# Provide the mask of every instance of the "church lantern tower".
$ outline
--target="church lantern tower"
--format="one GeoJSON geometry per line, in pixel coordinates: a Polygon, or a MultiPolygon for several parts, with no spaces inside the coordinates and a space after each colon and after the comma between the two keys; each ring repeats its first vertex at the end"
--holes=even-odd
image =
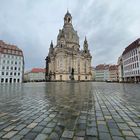
{"type": "Polygon", "coordinates": [[[67,24],[72,25],[72,17],[70,13],[69,12],[68,10],[64,17],[64,26],[67,24]]]}

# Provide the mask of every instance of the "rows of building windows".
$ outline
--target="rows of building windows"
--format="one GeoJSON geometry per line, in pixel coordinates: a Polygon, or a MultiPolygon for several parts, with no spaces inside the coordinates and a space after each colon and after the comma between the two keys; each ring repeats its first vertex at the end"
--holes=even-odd
{"type": "Polygon", "coordinates": [[[2,83],[19,83],[20,81],[19,77],[18,79],[16,78],[1,78],[0,81],[2,83]]]}
{"type": "Polygon", "coordinates": [[[124,65],[126,65],[133,62],[138,61],[138,56],[133,56],[135,57],[130,58],[125,61],[124,60],[124,65]]]}
{"type": "Polygon", "coordinates": [[[96,72],[96,76],[99,77],[105,76],[104,75],[104,73],[100,73],[96,72]]]}
{"type": "Polygon", "coordinates": [[[20,67],[16,67],[10,66],[12,67],[8,66],[3,66],[2,69],[5,70],[16,70],[20,71],[22,69],[20,67]]]}
{"type": "Polygon", "coordinates": [[[16,76],[20,76],[21,74],[20,73],[12,72],[4,72],[0,73],[4,76],[4,75],[8,76],[8,75],[12,76],[12,75],[16,76]]]}
{"type": "Polygon", "coordinates": [[[128,70],[132,69],[139,68],[139,63],[137,62],[138,63],[129,64],[131,65],[124,66],[124,70],[128,70]]]}
{"type": "Polygon", "coordinates": [[[8,49],[4,49],[3,52],[6,53],[11,54],[22,55],[22,52],[17,50],[8,49]]]}
{"type": "Polygon", "coordinates": [[[12,55],[3,54],[4,59],[5,58],[9,58],[18,59],[22,59],[22,56],[18,56],[12,55]]]}
{"type": "Polygon", "coordinates": [[[129,52],[123,56],[124,58],[125,59],[138,54],[138,53],[137,49],[133,49],[133,50],[129,52]]]}
{"type": "Polygon", "coordinates": [[[17,64],[21,65],[21,62],[13,61],[6,60],[8,61],[4,60],[3,59],[3,64],[13,64],[17,65],[17,64]]]}
{"type": "Polygon", "coordinates": [[[127,76],[132,75],[136,75],[140,74],[140,70],[134,70],[136,71],[125,72],[124,75],[127,76]]]}

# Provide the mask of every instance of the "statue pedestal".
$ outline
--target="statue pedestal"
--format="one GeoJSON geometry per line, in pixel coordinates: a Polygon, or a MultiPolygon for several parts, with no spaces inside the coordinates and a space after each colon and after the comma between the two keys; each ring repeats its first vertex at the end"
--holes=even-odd
{"type": "Polygon", "coordinates": [[[75,80],[74,77],[74,75],[72,75],[71,78],[71,80],[75,80]]]}

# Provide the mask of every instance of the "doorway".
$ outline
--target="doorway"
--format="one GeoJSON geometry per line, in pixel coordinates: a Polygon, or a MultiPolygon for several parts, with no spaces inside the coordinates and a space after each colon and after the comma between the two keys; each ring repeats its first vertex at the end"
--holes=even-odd
{"type": "Polygon", "coordinates": [[[80,81],[80,76],[78,76],[78,80],[80,81]]]}
{"type": "Polygon", "coordinates": [[[62,81],[62,75],[60,75],[60,81],[62,81]]]}

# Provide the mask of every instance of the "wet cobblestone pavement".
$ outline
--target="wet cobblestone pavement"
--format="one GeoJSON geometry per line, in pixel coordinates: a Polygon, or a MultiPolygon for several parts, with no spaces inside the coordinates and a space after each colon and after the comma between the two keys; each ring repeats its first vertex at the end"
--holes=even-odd
{"type": "Polygon", "coordinates": [[[85,140],[140,140],[140,84],[129,84],[107,83],[100,83],[82,82],[80,83],[32,83],[13,85],[0,85],[0,139],[21,140],[19,139],[28,140],[85,140]]]}

